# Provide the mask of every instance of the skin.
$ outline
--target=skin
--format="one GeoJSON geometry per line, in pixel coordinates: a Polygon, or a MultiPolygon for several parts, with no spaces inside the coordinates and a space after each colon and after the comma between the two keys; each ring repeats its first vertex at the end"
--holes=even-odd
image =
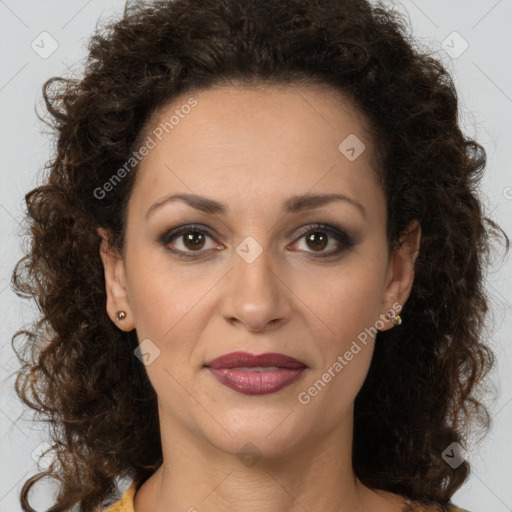
{"type": "MultiPolygon", "coordinates": [[[[374,155],[364,119],[339,92],[324,86],[275,86],[269,87],[222,85],[192,94],[198,104],[143,158],[128,206],[125,247],[120,255],[108,245],[104,229],[101,255],[105,271],[108,314],[121,330],[136,330],[140,342],[149,338],[161,352],[145,368],[158,397],[164,463],[135,495],[135,512],[177,511],[202,512],[225,511],[276,512],[291,511],[398,512],[406,505],[403,497],[367,488],[355,477],[351,463],[354,400],[367,375],[375,339],[372,335],[358,353],[305,405],[297,397],[313,385],[351,345],[360,333],[373,326],[396,304],[405,305],[414,280],[414,263],[419,250],[421,230],[416,221],[409,226],[400,249],[389,255],[385,236],[386,200],[372,165],[374,155]],[[309,367],[298,381],[274,394],[247,396],[221,385],[203,365],[219,355],[240,350],[252,353],[277,352],[297,358],[309,367]],[[333,202],[311,210],[283,214],[282,203],[292,195],[308,193],[341,193],[362,204],[365,214],[347,201],[333,202]],[[228,210],[226,215],[203,213],[180,201],[169,202],[145,218],[147,210],[164,196],[176,193],[193,193],[223,202],[228,210]],[[167,245],[195,255],[196,259],[183,260],[167,251],[158,239],[168,230],[193,223],[210,227],[214,232],[188,245],[182,234],[167,245]],[[357,243],[348,248],[329,235],[327,245],[309,243],[299,228],[325,222],[351,235],[357,243]],[[337,147],[349,134],[356,134],[367,148],[352,162],[337,147]],[[253,237],[263,252],[249,264],[236,250],[247,237],[253,237]],[[248,442],[255,446],[260,457],[255,463],[244,464],[237,455],[248,442]],[[341,253],[321,260],[316,254],[333,252],[341,246],[341,253]],[[116,312],[126,311],[126,319],[116,321],[116,312]]],[[[157,113],[148,124],[148,134],[192,96],[185,95],[157,113]]],[[[395,327],[388,318],[377,327],[382,331],[395,327]]]]}

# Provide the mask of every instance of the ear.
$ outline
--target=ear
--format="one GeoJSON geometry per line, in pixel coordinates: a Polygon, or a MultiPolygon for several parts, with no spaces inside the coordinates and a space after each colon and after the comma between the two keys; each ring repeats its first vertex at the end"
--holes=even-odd
{"type": "Polygon", "coordinates": [[[408,226],[400,239],[399,245],[394,251],[390,259],[387,271],[385,283],[385,291],[382,303],[386,313],[385,327],[378,330],[383,331],[394,327],[389,313],[394,310],[397,315],[408,299],[410,294],[414,279],[414,265],[419,253],[421,234],[421,226],[417,220],[413,220],[408,226]]]}
{"type": "Polygon", "coordinates": [[[110,245],[108,231],[102,228],[98,228],[97,231],[102,238],[100,249],[100,254],[104,270],[107,300],[106,303],[107,312],[112,321],[123,331],[131,331],[134,327],[134,321],[132,311],[129,303],[126,282],[124,263],[122,256],[119,251],[110,245]],[[126,311],[126,318],[117,320],[116,316],[118,311],[126,311]]]}

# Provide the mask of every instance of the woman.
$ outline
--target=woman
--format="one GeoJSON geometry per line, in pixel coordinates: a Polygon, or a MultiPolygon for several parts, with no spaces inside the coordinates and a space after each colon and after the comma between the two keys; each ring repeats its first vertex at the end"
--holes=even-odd
{"type": "Polygon", "coordinates": [[[458,510],[450,499],[470,473],[464,452],[471,426],[488,427],[488,412],[478,396],[481,382],[493,363],[493,352],[482,342],[487,300],[482,282],[491,235],[501,228],[484,216],[475,188],[485,165],[485,150],[459,130],[457,95],[451,77],[438,61],[415,50],[398,15],[362,0],[316,1],[163,0],[129,7],[121,20],[93,37],[83,79],[50,79],[43,92],[54,121],[59,143],[46,183],[26,195],[34,245],[14,271],[16,291],[34,296],[41,303],[42,318],[23,343],[32,351],[19,373],[15,389],[24,402],[47,416],[52,427],[54,464],[25,483],[20,496],[23,509],[30,512],[28,490],[41,478],[52,475],[62,483],[52,512],[78,506],[80,511],[303,511],[380,512],[458,510]],[[117,478],[133,479],[122,498],[117,493],[117,478]]]}

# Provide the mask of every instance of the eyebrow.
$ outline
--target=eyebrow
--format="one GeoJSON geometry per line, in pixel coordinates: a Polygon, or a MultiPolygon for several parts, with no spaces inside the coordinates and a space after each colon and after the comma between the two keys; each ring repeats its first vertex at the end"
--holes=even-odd
{"type": "MultiPolygon", "coordinates": [[[[320,207],[332,202],[339,201],[347,202],[357,208],[366,220],[366,211],[362,204],[351,198],[342,194],[332,194],[310,194],[296,195],[289,198],[283,203],[283,212],[288,213],[293,213],[320,207]]],[[[164,197],[153,204],[146,213],[146,219],[159,208],[166,204],[177,201],[183,201],[191,207],[205,213],[224,215],[227,213],[228,209],[225,205],[215,200],[193,194],[180,193],[164,197]]]]}

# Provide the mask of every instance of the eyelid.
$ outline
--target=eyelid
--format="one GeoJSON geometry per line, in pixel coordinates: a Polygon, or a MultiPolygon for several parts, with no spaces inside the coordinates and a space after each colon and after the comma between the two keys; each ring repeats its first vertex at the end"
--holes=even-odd
{"type": "MultiPolygon", "coordinates": [[[[320,230],[327,233],[330,238],[334,238],[341,246],[339,249],[328,251],[330,252],[318,252],[315,256],[315,251],[304,251],[308,254],[312,254],[316,258],[335,256],[344,251],[349,249],[358,243],[352,236],[347,233],[345,229],[337,226],[318,222],[313,222],[305,225],[293,231],[294,237],[293,244],[297,244],[305,235],[316,230],[320,230]]],[[[207,250],[185,251],[178,249],[169,249],[168,245],[174,238],[191,231],[196,231],[206,234],[213,240],[218,243],[216,235],[212,229],[202,224],[192,223],[178,226],[165,232],[159,239],[160,243],[170,252],[186,259],[190,259],[202,253],[208,252],[207,250]]]]}
{"type": "MultiPolygon", "coordinates": [[[[181,225],[177,227],[164,232],[159,238],[159,240],[165,247],[169,244],[171,240],[177,237],[190,231],[196,231],[203,232],[211,238],[216,241],[216,236],[213,230],[207,226],[200,224],[193,223],[189,224],[181,225]]],[[[190,251],[188,253],[193,253],[194,251],[190,251]]],[[[203,251],[195,251],[198,253],[203,251]]]]}
{"type": "Polygon", "coordinates": [[[337,256],[342,252],[349,249],[358,243],[353,237],[346,232],[343,228],[324,223],[311,223],[300,228],[293,243],[296,244],[307,234],[312,232],[319,231],[327,233],[330,238],[334,238],[341,246],[341,248],[325,252],[306,251],[306,254],[311,254],[318,258],[326,257],[325,258],[337,256]]]}

